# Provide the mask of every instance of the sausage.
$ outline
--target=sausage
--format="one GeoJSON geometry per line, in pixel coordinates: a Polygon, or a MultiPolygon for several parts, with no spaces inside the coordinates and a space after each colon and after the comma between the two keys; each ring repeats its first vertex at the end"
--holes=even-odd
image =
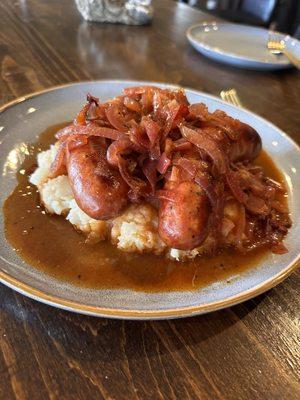
{"type": "Polygon", "coordinates": [[[262,147],[262,143],[260,135],[253,128],[248,125],[237,120],[232,120],[234,121],[234,125],[230,127],[233,137],[231,139],[226,135],[222,129],[216,126],[207,126],[202,129],[202,136],[209,137],[216,141],[226,154],[231,162],[246,161],[250,161],[256,158],[260,152],[262,147]]]}
{"type": "Polygon", "coordinates": [[[126,205],[128,201],[127,197],[128,187],[120,175],[118,171],[112,170],[109,166],[106,160],[105,153],[100,151],[95,151],[89,143],[67,151],[67,170],[70,182],[75,199],[79,207],[88,215],[92,218],[100,220],[104,220],[112,218],[118,215],[126,205]],[[99,172],[99,167],[102,170],[99,172]]]}
{"type": "MultiPolygon", "coordinates": [[[[159,235],[169,247],[185,250],[193,249],[201,244],[207,236],[208,232],[208,223],[210,212],[210,204],[208,198],[201,187],[196,183],[189,181],[183,181],[178,184],[177,181],[172,191],[173,199],[160,199],[159,218],[159,235]]],[[[169,181],[166,186],[171,185],[169,181]]]]}
{"type": "Polygon", "coordinates": [[[253,128],[246,124],[239,121],[240,125],[238,131],[238,139],[232,142],[229,151],[229,157],[232,162],[243,161],[250,161],[256,158],[259,154],[262,148],[262,143],[260,135],[253,128]]]}
{"type": "Polygon", "coordinates": [[[225,144],[229,158],[231,162],[244,161],[250,161],[256,158],[261,150],[262,146],[262,142],[260,136],[256,130],[249,126],[249,125],[231,117],[224,112],[220,110],[210,113],[207,108],[203,103],[190,105],[189,109],[192,116],[200,119],[201,123],[201,129],[208,129],[207,133],[209,134],[214,130],[213,135],[220,144],[224,145],[224,139],[227,139],[222,135],[216,138],[216,130],[220,129],[228,135],[229,143],[225,144]]]}
{"type": "MultiPolygon", "coordinates": [[[[208,233],[208,226],[210,211],[210,202],[206,194],[196,182],[185,181],[171,189],[172,193],[172,199],[164,199],[160,200],[159,220],[159,234],[168,246],[183,250],[187,250],[192,249],[200,245],[205,239],[208,233]]],[[[217,126],[207,126],[203,128],[203,133],[217,142],[225,152],[231,162],[244,161],[250,161],[257,157],[262,147],[261,139],[258,133],[248,125],[236,120],[230,120],[231,127],[235,134],[234,139],[229,139],[217,126]]],[[[170,182],[165,185],[167,190],[170,182]]]]}

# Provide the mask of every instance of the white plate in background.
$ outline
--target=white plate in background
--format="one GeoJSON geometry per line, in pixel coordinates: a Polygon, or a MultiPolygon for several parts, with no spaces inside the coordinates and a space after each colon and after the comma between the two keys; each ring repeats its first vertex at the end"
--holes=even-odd
{"type": "MultiPolygon", "coordinates": [[[[204,22],[190,27],[187,32],[187,37],[192,46],[202,54],[214,60],[235,66],[248,69],[267,70],[275,70],[289,68],[293,66],[290,62],[284,55],[273,55],[267,48],[267,44],[269,33],[268,29],[239,24],[211,22],[204,22]]],[[[286,35],[278,33],[281,38],[285,40],[287,49],[300,60],[300,42],[296,39],[286,35]]]]}

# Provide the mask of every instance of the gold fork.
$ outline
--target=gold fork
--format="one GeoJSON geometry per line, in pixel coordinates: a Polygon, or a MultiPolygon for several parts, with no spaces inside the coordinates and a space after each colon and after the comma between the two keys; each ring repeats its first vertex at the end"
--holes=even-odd
{"type": "Polygon", "coordinates": [[[230,88],[232,89],[223,90],[220,92],[220,96],[222,99],[223,100],[229,103],[239,107],[242,107],[242,104],[236,91],[234,88],[230,88]]]}
{"type": "Polygon", "coordinates": [[[272,33],[269,33],[269,36],[267,46],[270,52],[277,55],[284,54],[291,62],[296,68],[300,69],[300,60],[295,57],[291,52],[286,49],[286,42],[276,34],[272,33]]]}

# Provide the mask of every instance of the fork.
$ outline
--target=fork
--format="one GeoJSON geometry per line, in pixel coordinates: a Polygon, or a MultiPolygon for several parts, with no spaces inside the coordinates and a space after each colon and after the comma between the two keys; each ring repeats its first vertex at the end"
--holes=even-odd
{"type": "Polygon", "coordinates": [[[220,92],[220,96],[222,99],[223,100],[229,103],[239,107],[242,107],[242,104],[237,93],[235,89],[231,88],[232,89],[223,90],[220,92]]]}
{"type": "Polygon", "coordinates": [[[269,36],[267,46],[270,52],[277,55],[284,54],[296,68],[300,69],[300,60],[295,57],[291,52],[286,49],[286,44],[285,40],[281,39],[278,35],[273,33],[269,33],[269,36]]]}

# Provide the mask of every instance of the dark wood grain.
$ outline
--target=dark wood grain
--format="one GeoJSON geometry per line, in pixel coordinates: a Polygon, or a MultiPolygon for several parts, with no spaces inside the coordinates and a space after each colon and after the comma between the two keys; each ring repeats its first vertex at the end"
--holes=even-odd
{"type": "MultiPolygon", "coordinates": [[[[183,320],[147,322],[125,322],[81,316],[55,309],[26,298],[3,286],[0,287],[0,399],[77,399],[262,399],[295,400],[300,398],[299,374],[300,360],[299,291],[300,275],[297,271],[283,283],[269,292],[241,305],[212,314],[183,320]]],[[[184,33],[190,24],[213,18],[198,11],[168,0],[155,1],[155,16],[152,26],[135,27],[86,23],[81,18],[72,0],[34,0],[22,1],[0,0],[0,102],[4,103],[29,92],[72,81],[112,78],[143,79],[170,82],[219,95],[220,90],[230,87],[236,88],[245,106],[276,124],[300,143],[300,116],[299,111],[300,75],[296,70],[268,73],[239,70],[212,62],[198,54],[187,42],[184,33]]]]}

